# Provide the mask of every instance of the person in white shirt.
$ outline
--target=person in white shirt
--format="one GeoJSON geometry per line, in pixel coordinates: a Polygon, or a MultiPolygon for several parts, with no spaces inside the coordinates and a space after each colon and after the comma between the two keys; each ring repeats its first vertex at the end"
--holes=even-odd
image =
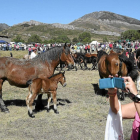
{"type": "Polygon", "coordinates": [[[35,47],[31,50],[33,50],[31,54],[30,59],[34,59],[32,58],[36,57],[37,53],[36,55],[37,49],[35,47]]]}

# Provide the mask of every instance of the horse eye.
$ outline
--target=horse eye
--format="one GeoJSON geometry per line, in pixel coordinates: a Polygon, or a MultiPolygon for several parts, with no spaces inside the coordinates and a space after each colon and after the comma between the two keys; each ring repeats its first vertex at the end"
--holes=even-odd
{"type": "Polygon", "coordinates": [[[116,64],[117,67],[118,65],[118,63],[114,63],[116,64]]]}

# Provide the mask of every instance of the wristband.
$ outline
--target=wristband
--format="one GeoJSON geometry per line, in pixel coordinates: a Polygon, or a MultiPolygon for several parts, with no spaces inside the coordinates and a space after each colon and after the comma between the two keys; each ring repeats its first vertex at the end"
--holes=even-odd
{"type": "Polygon", "coordinates": [[[137,103],[140,102],[140,95],[136,94],[138,95],[135,95],[130,92],[129,91],[128,95],[130,99],[137,103]]]}
{"type": "Polygon", "coordinates": [[[106,93],[110,96],[114,96],[118,93],[108,93],[110,92],[106,93]]]}

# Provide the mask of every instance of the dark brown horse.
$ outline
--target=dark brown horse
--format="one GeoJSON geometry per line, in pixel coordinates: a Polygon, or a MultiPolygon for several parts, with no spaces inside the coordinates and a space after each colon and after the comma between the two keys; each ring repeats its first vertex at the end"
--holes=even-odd
{"type": "Polygon", "coordinates": [[[52,94],[54,106],[54,111],[57,115],[59,113],[57,109],[57,101],[56,97],[58,85],[59,81],[60,83],[64,88],[66,85],[66,79],[64,73],[65,75],[65,72],[61,73],[62,72],[55,74],[47,79],[45,80],[43,80],[39,78],[35,79],[32,82],[31,80],[31,85],[29,87],[29,93],[26,99],[26,103],[28,108],[28,113],[30,117],[36,117],[33,115],[32,108],[32,104],[36,97],[39,93],[47,93],[48,97],[47,112],[49,112],[49,107],[51,99],[51,94],[52,94]]]}
{"type": "MultiPolygon", "coordinates": [[[[4,81],[6,80],[10,83],[8,84],[19,87],[24,88],[28,87],[28,81],[38,78],[44,80],[53,75],[54,72],[57,66],[59,65],[60,61],[60,60],[66,62],[70,68],[71,67],[72,67],[74,63],[73,59],[70,53],[70,49],[65,42],[65,45],[60,47],[54,47],[45,52],[30,60],[24,60],[8,57],[0,57],[0,106],[2,111],[5,112],[9,112],[8,108],[5,105],[2,98],[2,86],[4,81]]],[[[36,105],[42,105],[41,103],[42,96],[40,95],[39,97],[36,105]]]]}
{"type": "Polygon", "coordinates": [[[88,70],[87,63],[92,63],[92,66],[91,70],[95,69],[97,65],[97,54],[87,53],[84,55],[84,63],[86,70],[87,68],[88,70]]]}

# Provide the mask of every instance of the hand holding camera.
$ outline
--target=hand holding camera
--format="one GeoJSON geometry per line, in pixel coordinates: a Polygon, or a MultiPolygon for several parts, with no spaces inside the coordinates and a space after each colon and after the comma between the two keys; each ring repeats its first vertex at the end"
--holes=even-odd
{"type": "Polygon", "coordinates": [[[126,91],[128,94],[129,98],[135,102],[140,102],[140,94],[139,96],[135,85],[135,84],[131,78],[132,77],[122,77],[124,78],[112,77],[110,75],[110,78],[100,79],[99,82],[99,88],[102,89],[108,88],[108,93],[109,91],[110,95],[114,95],[114,93],[117,93],[117,89],[121,89],[126,91]]]}

